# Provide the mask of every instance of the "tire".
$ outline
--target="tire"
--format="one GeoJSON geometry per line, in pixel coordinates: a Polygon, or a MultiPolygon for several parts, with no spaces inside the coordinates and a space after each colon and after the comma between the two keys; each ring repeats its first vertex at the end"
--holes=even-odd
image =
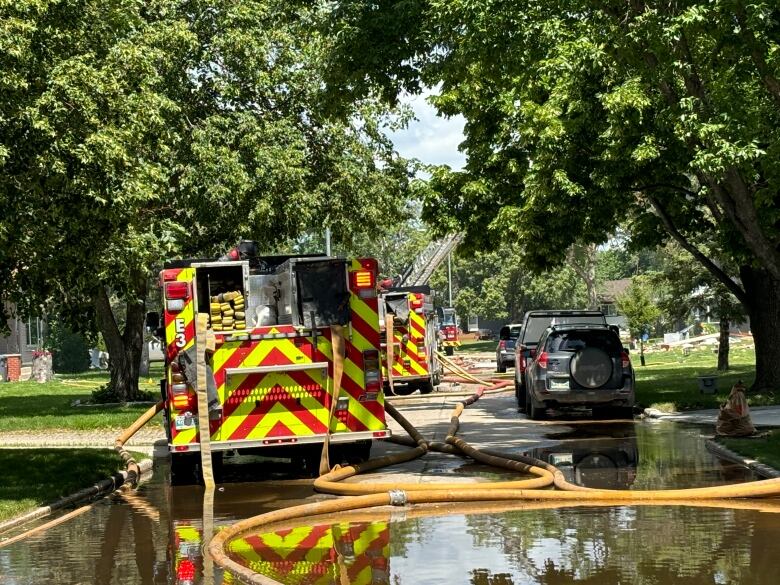
{"type": "Polygon", "coordinates": [[[587,347],[577,352],[571,360],[571,374],[573,379],[581,386],[585,388],[592,389],[600,388],[609,382],[612,377],[613,371],[613,363],[611,358],[606,352],[596,347],[587,347]]]}
{"type": "Polygon", "coordinates": [[[412,394],[418,387],[414,384],[408,383],[409,384],[394,385],[395,390],[395,394],[399,396],[406,396],[412,394]]]}
{"type": "Polygon", "coordinates": [[[534,402],[530,392],[526,391],[525,395],[526,409],[526,413],[528,417],[532,420],[540,420],[544,418],[547,410],[543,407],[537,407],[534,402]]]}
{"type": "Polygon", "coordinates": [[[633,407],[614,407],[612,410],[612,416],[617,419],[633,420],[633,407]]]}
{"type": "Polygon", "coordinates": [[[453,356],[454,354],[454,346],[446,346],[445,349],[445,355],[448,356],[453,356]]]}
{"type": "Polygon", "coordinates": [[[434,390],[434,384],[430,379],[426,381],[425,381],[420,384],[419,389],[421,394],[429,394],[433,392],[434,390]]]}
{"type": "Polygon", "coordinates": [[[506,366],[500,359],[498,360],[497,361],[497,373],[505,373],[507,370],[506,366]]]}
{"type": "Polygon", "coordinates": [[[515,392],[518,409],[519,412],[526,412],[526,402],[525,389],[523,385],[517,380],[517,375],[514,379],[515,388],[515,392]]]}
{"type": "Polygon", "coordinates": [[[170,453],[170,484],[175,486],[190,485],[197,485],[201,480],[199,454],[195,457],[196,454],[191,453],[181,454],[170,453]]]}

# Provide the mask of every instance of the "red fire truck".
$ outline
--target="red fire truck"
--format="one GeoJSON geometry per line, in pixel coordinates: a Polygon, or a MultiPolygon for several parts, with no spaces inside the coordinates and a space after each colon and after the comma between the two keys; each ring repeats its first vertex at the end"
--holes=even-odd
{"type": "Polygon", "coordinates": [[[368,458],[372,440],[391,435],[386,425],[380,363],[379,320],[375,260],[317,256],[258,256],[253,242],[244,242],[221,259],[191,259],[168,262],[159,276],[164,306],[165,378],[160,382],[166,405],[164,412],[171,462],[172,481],[185,483],[199,476],[199,441],[196,360],[196,314],[206,313],[215,348],[206,358],[206,393],[208,400],[209,434],[215,473],[225,451],[259,450],[263,454],[301,459],[306,466],[315,465],[328,434],[336,456],[353,462],[368,458]],[[343,369],[340,384],[334,380],[336,362],[343,369]],[[334,352],[335,341],[345,354],[334,352]]]}
{"type": "Polygon", "coordinates": [[[424,394],[431,393],[441,380],[441,366],[436,357],[438,348],[437,321],[432,302],[431,292],[428,286],[386,288],[380,291],[379,315],[380,319],[380,337],[382,342],[381,359],[385,390],[389,389],[391,378],[394,392],[400,395],[410,394],[418,389],[424,394]],[[387,331],[388,315],[392,316],[392,347],[388,348],[388,335],[387,331]]]}

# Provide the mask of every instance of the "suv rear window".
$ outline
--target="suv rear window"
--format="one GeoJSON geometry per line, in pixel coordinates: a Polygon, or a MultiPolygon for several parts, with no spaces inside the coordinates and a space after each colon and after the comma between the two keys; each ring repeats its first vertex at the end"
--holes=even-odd
{"type": "Polygon", "coordinates": [[[604,315],[558,315],[554,316],[542,315],[529,317],[523,335],[523,344],[537,344],[545,330],[551,325],[580,324],[593,324],[606,325],[604,315]]]}
{"type": "Polygon", "coordinates": [[[619,355],[622,349],[620,341],[614,332],[605,330],[574,330],[570,331],[551,332],[548,338],[546,351],[553,353],[563,351],[575,352],[586,347],[596,347],[603,350],[611,355],[619,355]]]}
{"type": "Polygon", "coordinates": [[[520,335],[521,330],[521,326],[515,326],[510,328],[510,333],[509,335],[510,339],[517,339],[520,335]]]}

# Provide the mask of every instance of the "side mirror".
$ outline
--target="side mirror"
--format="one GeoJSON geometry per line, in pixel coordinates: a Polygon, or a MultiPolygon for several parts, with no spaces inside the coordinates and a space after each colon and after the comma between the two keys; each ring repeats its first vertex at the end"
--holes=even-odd
{"type": "Polygon", "coordinates": [[[160,326],[160,316],[158,312],[148,312],[146,315],[145,324],[146,328],[151,331],[156,331],[160,326]]]}
{"type": "Polygon", "coordinates": [[[505,326],[500,329],[499,338],[501,340],[508,340],[510,337],[510,328],[506,326],[505,326]]]}

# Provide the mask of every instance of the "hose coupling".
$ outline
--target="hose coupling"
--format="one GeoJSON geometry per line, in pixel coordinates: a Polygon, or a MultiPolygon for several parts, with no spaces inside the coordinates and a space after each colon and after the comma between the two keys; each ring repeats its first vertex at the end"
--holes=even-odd
{"type": "Polygon", "coordinates": [[[406,491],[402,490],[391,490],[388,492],[390,499],[390,505],[395,506],[406,506],[408,502],[407,495],[406,491]]]}

